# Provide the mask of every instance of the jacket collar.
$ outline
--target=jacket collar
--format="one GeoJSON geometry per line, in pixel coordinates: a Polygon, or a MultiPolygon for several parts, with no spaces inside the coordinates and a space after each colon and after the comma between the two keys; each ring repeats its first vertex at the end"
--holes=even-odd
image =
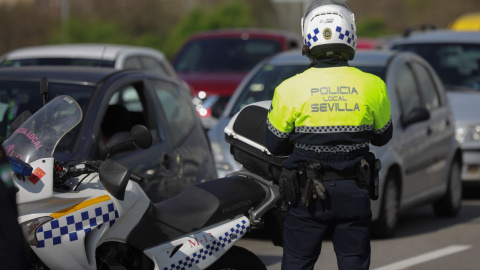
{"type": "Polygon", "coordinates": [[[348,63],[339,59],[332,58],[328,58],[328,59],[317,60],[315,64],[312,65],[312,67],[319,68],[338,67],[350,66],[348,64],[348,63]]]}

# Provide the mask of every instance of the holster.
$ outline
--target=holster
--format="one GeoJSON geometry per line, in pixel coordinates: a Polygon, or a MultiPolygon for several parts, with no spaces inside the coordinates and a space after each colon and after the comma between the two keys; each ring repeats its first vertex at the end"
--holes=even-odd
{"type": "Polygon", "coordinates": [[[284,200],[286,204],[295,207],[297,206],[300,198],[300,189],[299,182],[297,178],[297,170],[291,170],[283,167],[280,174],[279,183],[280,189],[280,193],[284,200]]]}
{"type": "Polygon", "coordinates": [[[370,194],[370,198],[373,200],[377,200],[379,197],[379,172],[381,168],[381,162],[379,159],[375,159],[374,168],[372,176],[372,180],[370,185],[369,188],[370,194]]]}
{"type": "Polygon", "coordinates": [[[357,164],[357,176],[358,180],[357,181],[357,185],[362,188],[366,188],[370,185],[372,172],[370,163],[364,158],[357,164]]]}
{"type": "Polygon", "coordinates": [[[357,167],[358,184],[362,187],[368,187],[369,192],[371,200],[377,200],[379,196],[379,172],[381,168],[381,161],[376,158],[374,154],[370,152],[365,158],[361,160],[357,167]]]}

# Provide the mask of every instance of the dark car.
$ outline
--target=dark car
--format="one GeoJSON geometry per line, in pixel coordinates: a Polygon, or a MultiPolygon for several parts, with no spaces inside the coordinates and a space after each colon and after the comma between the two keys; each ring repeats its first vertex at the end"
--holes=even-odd
{"type": "Polygon", "coordinates": [[[279,52],[302,46],[301,36],[287,31],[260,29],[224,29],[203,32],[191,36],[178,51],[173,60],[173,66],[179,76],[189,84],[192,88],[195,103],[203,124],[208,129],[214,125],[221,112],[238,85],[247,73],[258,63],[265,58],[279,52]]]}
{"type": "Polygon", "coordinates": [[[155,202],[160,201],[175,195],[191,184],[216,178],[214,163],[208,140],[193,106],[188,90],[180,80],[153,72],[137,70],[118,70],[107,68],[61,67],[24,67],[22,68],[0,68],[0,130],[4,131],[0,136],[4,138],[13,131],[9,125],[24,109],[34,112],[42,106],[42,96],[39,89],[41,77],[46,77],[50,88],[50,98],[63,94],[73,97],[81,106],[84,114],[82,122],[64,137],[57,147],[56,158],[63,160],[105,159],[107,155],[107,148],[126,135],[135,124],[145,125],[150,131],[153,137],[153,144],[148,150],[132,150],[110,156],[144,177],[143,187],[149,197],[155,202]]]}

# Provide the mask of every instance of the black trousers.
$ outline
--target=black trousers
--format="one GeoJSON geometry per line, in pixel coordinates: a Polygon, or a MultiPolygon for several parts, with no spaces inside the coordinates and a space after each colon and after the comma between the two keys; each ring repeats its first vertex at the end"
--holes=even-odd
{"type": "Polygon", "coordinates": [[[284,228],[284,249],[282,263],[282,270],[305,269],[313,269],[321,251],[323,239],[329,230],[332,234],[332,240],[337,259],[338,269],[343,270],[369,269],[371,252],[370,243],[370,233],[371,215],[370,200],[368,190],[357,186],[354,180],[324,181],[327,192],[327,197],[324,201],[320,200],[310,204],[307,208],[300,203],[297,207],[290,207],[287,212],[284,228]]]}

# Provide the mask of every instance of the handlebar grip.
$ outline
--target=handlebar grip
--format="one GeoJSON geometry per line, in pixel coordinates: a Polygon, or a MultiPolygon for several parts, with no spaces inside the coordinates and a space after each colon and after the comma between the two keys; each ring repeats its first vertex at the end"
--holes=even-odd
{"type": "Polygon", "coordinates": [[[140,183],[143,179],[143,177],[137,174],[133,173],[131,173],[130,176],[130,180],[134,181],[135,182],[140,183]]]}

